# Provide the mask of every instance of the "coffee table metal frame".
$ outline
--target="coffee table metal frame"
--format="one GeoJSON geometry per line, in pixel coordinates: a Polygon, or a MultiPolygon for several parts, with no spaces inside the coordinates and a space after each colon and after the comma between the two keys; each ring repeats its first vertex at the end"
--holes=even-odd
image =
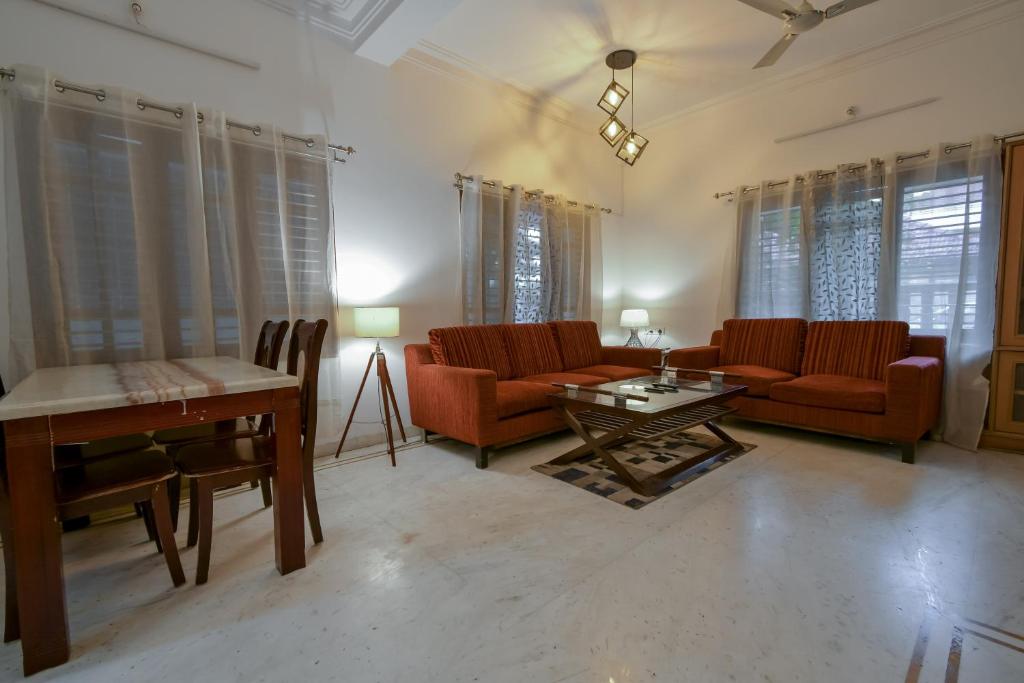
{"type": "MultiPolygon", "coordinates": [[[[647,496],[656,495],[698,466],[707,465],[727,455],[742,450],[742,445],[725,432],[716,421],[737,410],[723,404],[735,396],[746,392],[746,387],[737,385],[718,392],[710,393],[706,398],[667,406],[663,409],[651,412],[630,409],[629,405],[615,405],[591,402],[565,392],[550,396],[553,406],[573,431],[584,441],[582,445],[551,461],[551,464],[565,465],[591,453],[597,455],[625,483],[636,493],[647,496]],[[643,478],[636,478],[610,449],[625,442],[637,439],[656,439],[693,428],[702,425],[719,439],[721,443],[659,472],[643,478]]],[[[631,384],[648,378],[608,384],[631,384]]]]}

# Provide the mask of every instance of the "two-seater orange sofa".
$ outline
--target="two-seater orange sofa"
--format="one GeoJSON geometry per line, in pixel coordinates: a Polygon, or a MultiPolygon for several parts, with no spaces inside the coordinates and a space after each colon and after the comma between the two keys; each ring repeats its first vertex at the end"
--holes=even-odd
{"type": "Polygon", "coordinates": [[[730,401],[738,417],[900,444],[904,463],[913,463],[918,440],[939,423],[946,338],[939,336],[911,335],[907,322],[882,321],[807,322],[801,319],[732,319],[712,335],[711,345],[670,351],[665,362],[672,367],[725,372],[729,383],[748,385],[747,393],[730,401]]]}
{"type": "Polygon", "coordinates": [[[558,321],[550,323],[477,325],[430,329],[429,344],[412,344],[405,347],[406,372],[412,423],[429,434],[439,434],[477,446],[477,467],[487,468],[490,450],[566,428],[564,421],[552,410],[548,395],[562,391],[553,382],[589,386],[651,374],[651,368],[662,362],[659,349],[602,346],[596,324],[591,321],[558,321]]]}

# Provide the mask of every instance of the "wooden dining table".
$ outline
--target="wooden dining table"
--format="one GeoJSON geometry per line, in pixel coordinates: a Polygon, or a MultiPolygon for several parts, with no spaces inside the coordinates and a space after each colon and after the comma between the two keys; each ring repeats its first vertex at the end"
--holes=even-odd
{"type": "Polygon", "coordinates": [[[0,401],[0,419],[4,427],[8,479],[24,673],[28,675],[66,662],[71,654],[62,559],[61,534],[55,496],[53,446],[116,436],[272,413],[277,457],[273,478],[273,510],[276,565],[281,575],[305,567],[299,392],[296,377],[224,356],[161,361],[146,361],[40,369],[28,376],[0,401]]]}

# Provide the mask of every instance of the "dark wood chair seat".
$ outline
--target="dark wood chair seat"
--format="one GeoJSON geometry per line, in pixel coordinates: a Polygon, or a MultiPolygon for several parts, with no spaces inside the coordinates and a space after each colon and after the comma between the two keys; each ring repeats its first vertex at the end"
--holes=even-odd
{"type": "Polygon", "coordinates": [[[189,477],[207,476],[272,464],[274,452],[269,437],[257,437],[250,439],[237,439],[213,441],[185,446],[179,451],[175,459],[175,463],[180,472],[189,477]]]}
{"type": "Polygon", "coordinates": [[[157,450],[147,450],[109,458],[56,472],[57,500],[59,505],[68,506],[98,498],[156,484],[173,478],[176,474],[174,463],[168,456],[157,450]]]}

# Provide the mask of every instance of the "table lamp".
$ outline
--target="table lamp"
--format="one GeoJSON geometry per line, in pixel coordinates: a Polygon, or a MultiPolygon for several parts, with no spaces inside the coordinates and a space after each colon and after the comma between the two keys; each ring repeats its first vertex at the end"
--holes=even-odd
{"type": "Polygon", "coordinates": [[[353,421],[359,401],[371,368],[375,360],[381,402],[383,406],[385,431],[388,451],[392,466],[397,466],[391,420],[391,412],[393,408],[403,442],[407,442],[406,436],[386,362],[386,358],[378,340],[382,338],[391,338],[399,336],[399,307],[358,307],[353,309],[354,317],[354,335],[359,338],[371,338],[377,340],[375,348],[371,353],[350,414],[334,457],[339,457],[348,432],[353,421]]]}
{"type": "Polygon", "coordinates": [[[630,329],[630,336],[626,343],[626,347],[642,347],[643,345],[638,335],[638,329],[648,327],[650,324],[649,316],[646,309],[626,309],[621,312],[620,321],[621,327],[630,329]]]}

